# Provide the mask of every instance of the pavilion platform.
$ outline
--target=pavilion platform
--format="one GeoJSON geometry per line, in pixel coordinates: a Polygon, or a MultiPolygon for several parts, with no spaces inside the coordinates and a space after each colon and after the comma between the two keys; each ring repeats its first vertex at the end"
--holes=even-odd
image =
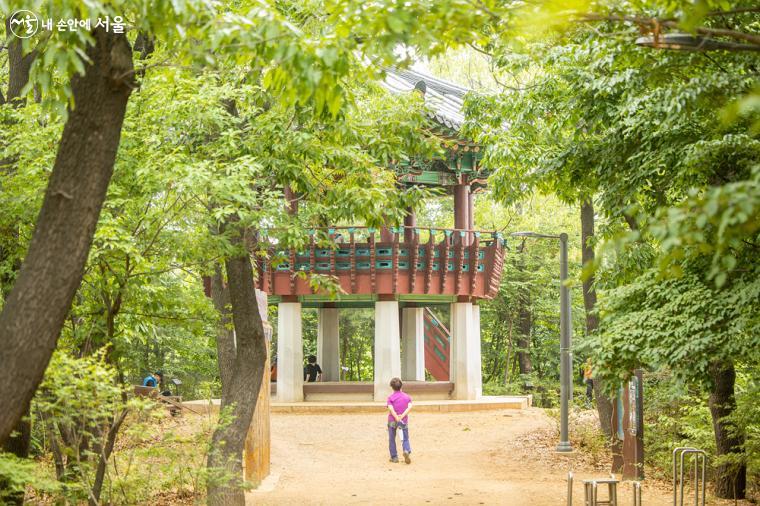
{"type": "MultiPolygon", "coordinates": [[[[350,382],[324,381],[324,382],[303,383],[304,402],[316,402],[374,401],[374,382],[350,382]]],[[[404,390],[415,399],[422,400],[450,400],[454,389],[454,383],[447,381],[435,381],[431,382],[419,381],[404,381],[404,390]]],[[[270,387],[271,398],[276,399],[277,389],[277,383],[272,383],[270,387]]]]}
{"type": "MultiPolygon", "coordinates": [[[[526,409],[532,405],[532,396],[484,396],[475,400],[414,400],[414,412],[436,412],[440,413],[499,410],[512,409],[526,409]]],[[[271,413],[315,414],[326,413],[386,413],[386,404],[381,402],[343,400],[345,401],[318,401],[287,403],[271,402],[271,413]]],[[[189,401],[182,403],[194,412],[205,414],[219,412],[220,399],[189,401]]]]}

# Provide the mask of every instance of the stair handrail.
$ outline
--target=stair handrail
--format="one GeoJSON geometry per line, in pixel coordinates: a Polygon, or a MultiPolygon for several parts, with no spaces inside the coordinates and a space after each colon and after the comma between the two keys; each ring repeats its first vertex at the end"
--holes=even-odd
{"type": "Polygon", "coordinates": [[[450,343],[451,338],[451,334],[449,330],[437,316],[432,311],[429,307],[425,307],[424,310],[425,308],[426,313],[430,315],[431,318],[435,320],[444,331],[444,332],[448,337],[450,343]]]}

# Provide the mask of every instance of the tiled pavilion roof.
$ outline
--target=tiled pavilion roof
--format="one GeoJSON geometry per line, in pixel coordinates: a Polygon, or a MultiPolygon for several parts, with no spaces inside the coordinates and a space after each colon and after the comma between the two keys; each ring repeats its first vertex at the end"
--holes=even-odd
{"type": "Polygon", "coordinates": [[[446,127],[458,132],[464,122],[464,115],[462,111],[464,97],[470,90],[419,71],[408,69],[391,68],[386,68],[386,77],[382,84],[388,90],[395,93],[409,92],[417,88],[424,93],[425,101],[431,110],[430,115],[433,120],[446,127]]]}

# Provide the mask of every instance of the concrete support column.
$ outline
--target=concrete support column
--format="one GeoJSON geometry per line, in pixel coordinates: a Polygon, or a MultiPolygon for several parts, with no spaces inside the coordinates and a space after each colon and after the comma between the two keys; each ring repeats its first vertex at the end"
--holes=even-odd
{"type": "Polygon", "coordinates": [[[399,307],[397,301],[376,301],[375,305],[374,370],[374,401],[384,401],[391,392],[389,382],[394,377],[399,377],[401,373],[400,354],[400,340],[399,307]]]}
{"type": "Polygon", "coordinates": [[[340,381],[339,328],[339,317],[337,308],[320,308],[318,312],[317,358],[318,363],[322,368],[324,381],[340,381]]]}
{"type": "Polygon", "coordinates": [[[277,376],[277,401],[282,402],[300,402],[304,401],[303,392],[303,351],[301,303],[281,302],[278,306],[277,376]]]}
{"type": "Polygon", "coordinates": [[[473,400],[479,398],[482,394],[482,383],[480,355],[479,309],[473,309],[473,304],[468,302],[451,303],[451,326],[452,340],[450,374],[451,379],[454,383],[454,398],[462,400],[473,400]]]}
{"type": "Polygon", "coordinates": [[[478,373],[473,375],[474,387],[476,398],[482,397],[482,365],[481,342],[480,309],[480,307],[477,303],[472,305],[473,323],[473,331],[474,333],[472,347],[472,354],[473,366],[478,373]]]}
{"type": "Polygon", "coordinates": [[[402,311],[402,323],[401,328],[403,355],[402,366],[402,380],[425,381],[424,350],[424,308],[404,308],[402,311]]]}

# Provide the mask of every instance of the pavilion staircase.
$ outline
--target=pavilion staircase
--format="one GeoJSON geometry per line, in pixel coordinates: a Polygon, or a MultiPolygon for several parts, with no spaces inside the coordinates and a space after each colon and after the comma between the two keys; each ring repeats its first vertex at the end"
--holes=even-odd
{"type": "Polygon", "coordinates": [[[440,320],[427,306],[424,311],[424,331],[425,353],[425,367],[431,376],[437,381],[450,381],[450,348],[451,342],[449,330],[444,326],[440,320]]]}

